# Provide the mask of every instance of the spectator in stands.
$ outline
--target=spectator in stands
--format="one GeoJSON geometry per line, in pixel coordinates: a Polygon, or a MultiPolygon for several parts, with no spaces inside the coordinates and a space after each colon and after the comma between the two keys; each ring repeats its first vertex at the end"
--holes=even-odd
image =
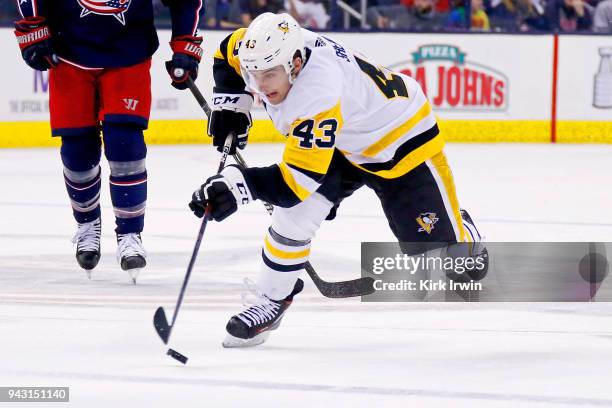
{"type": "Polygon", "coordinates": [[[595,10],[593,20],[593,31],[600,33],[612,33],[612,0],[604,0],[598,4],[595,10]]]}
{"type": "Polygon", "coordinates": [[[445,28],[454,29],[466,29],[467,25],[465,13],[466,13],[465,0],[450,0],[450,4],[451,10],[447,17],[445,24],[445,28]]]}
{"type": "Polygon", "coordinates": [[[519,23],[519,29],[522,31],[548,31],[552,30],[554,26],[553,21],[550,20],[546,12],[546,0],[518,0],[522,13],[519,23]]]}
{"type": "Polygon", "coordinates": [[[552,0],[547,5],[547,13],[551,21],[558,21],[558,26],[561,31],[569,32],[591,30],[592,24],[592,18],[594,11],[593,7],[582,0],[552,0]]]}
{"type": "Polygon", "coordinates": [[[413,6],[408,9],[410,18],[405,28],[418,31],[424,31],[429,30],[434,31],[441,30],[447,17],[447,13],[442,12],[437,9],[435,0],[414,0],[413,6]]]}
{"type": "MultiPolygon", "coordinates": [[[[471,12],[470,25],[470,29],[476,31],[490,31],[490,25],[488,17],[484,9],[484,5],[483,0],[470,0],[471,12]]],[[[445,24],[446,28],[457,29],[463,29],[467,28],[466,19],[466,9],[464,0],[451,0],[452,11],[449,14],[445,24]]]]}
{"type": "MultiPolygon", "coordinates": [[[[448,13],[450,8],[449,1],[450,0],[436,0],[438,1],[434,1],[435,5],[435,10],[440,13],[448,13]]],[[[409,8],[413,7],[415,0],[400,0],[400,3],[404,5],[409,8]]]]}
{"type": "Polygon", "coordinates": [[[514,0],[492,0],[485,4],[486,13],[489,19],[492,30],[499,31],[516,31],[519,27],[520,16],[521,14],[520,3],[514,0]]]}
{"type": "Polygon", "coordinates": [[[391,4],[387,5],[379,5],[370,7],[367,9],[366,20],[369,26],[379,29],[385,29],[394,28],[397,20],[402,18],[407,12],[407,8],[401,4],[391,4]]]}
{"type": "Polygon", "coordinates": [[[255,17],[265,12],[278,13],[286,11],[283,0],[240,0],[240,8],[242,24],[244,27],[248,26],[255,17]]]}
{"type": "Polygon", "coordinates": [[[285,7],[291,15],[302,27],[310,29],[326,29],[330,18],[323,4],[318,0],[285,0],[285,7]]]}
{"type": "Polygon", "coordinates": [[[488,16],[485,11],[484,6],[483,0],[471,0],[471,16],[470,29],[473,31],[490,31],[490,24],[488,16]]]}
{"type": "Polygon", "coordinates": [[[242,21],[239,3],[239,0],[205,0],[205,9],[206,25],[210,27],[231,28],[237,28],[242,26],[242,21]]]}
{"type": "Polygon", "coordinates": [[[393,29],[397,28],[418,31],[436,31],[442,29],[446,18],[446,14],[437,12],[435,6],[435,0],[413,0],[413,6],[406,6],[406,4],[401,4],[385,6],[373,7],[368,10],[368,20],[372,26],[381,29],[389,28],[393,29]]]}

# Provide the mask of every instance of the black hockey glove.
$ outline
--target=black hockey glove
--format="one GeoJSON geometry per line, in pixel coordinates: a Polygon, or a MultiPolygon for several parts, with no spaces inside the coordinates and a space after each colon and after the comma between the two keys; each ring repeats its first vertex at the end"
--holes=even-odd
{"type": "Polygon", "coordinates": [[[173,51],[172,60],[166,62],[166,68],[172,80],[172,86],[182,91],[187,88],[186,80],[190,77],[194,82],[198,75],[198,67],[203,54],[203,50],[200,46],[202,42],[202,37],[188,36],[180,36],[172,39],[170,45],[173,51]]]}
{"type": "Polygon", "coordinates": [[[15,33],[23,58],[28,65],[35,70],[44,71],[57,65],[58,59],[53,49],[51,42],[51,33],[44,17],[29,17],[15,22],[15,33]]]}
{"type": "Polygon", "coordinates": [[[247,204],[255,199],[251,192],[242,172],[236,165],[230,165],[223,169],[221,173],[211,177],[197,190],[193,193],[191,202],[189,204],[190,208],[198,218],[203,217],[207,206],[210,206],[210,219],[220,222],[238,210],[238,205],[247,204]]]}
{"type": "Polygon", "coordinates": [[[208,134],[213,137],[213,144],[220,153],[223,149],[224,143],[229,133],[233,132],[235,136],[231,145],[229,155],[235,154],[237,148],[244,149],[247,144],[249,130],[252,125],[250,110],[253,104],[253,96],[247,93],[214,93],[212,98],[213,106],[213,110],[208,125],[208,134]]]}

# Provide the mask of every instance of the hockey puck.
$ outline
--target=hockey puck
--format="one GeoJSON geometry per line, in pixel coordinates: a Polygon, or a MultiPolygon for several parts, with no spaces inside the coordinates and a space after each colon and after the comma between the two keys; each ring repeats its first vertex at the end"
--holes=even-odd
{"type": "Polygon", "coordinates": [[[171,356],[171,357],[185,365],[188,359],[188,358],[180,353],[170,348],[169,348],[167,352],[167,355],[171,356]]]}

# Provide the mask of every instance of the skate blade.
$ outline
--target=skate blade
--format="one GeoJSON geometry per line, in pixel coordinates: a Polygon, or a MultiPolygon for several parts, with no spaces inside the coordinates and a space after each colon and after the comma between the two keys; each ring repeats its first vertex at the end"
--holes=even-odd
{"type": "Polygon", "coordinates": [[[250,339],[246,339],[238,338],[229,334],[226,335],[226,337],[222,343],[223,348],[244,348],[257,346],[264,343],[270,335],[270,331],[266,331],[250,339]]]}
{"type": "Polygon", "coordinates": [[[88,279],[91,280],[91,270],[86,270],[86,274],[88,279]]]}
{"type": "Polygon", "coordinates": [[[136,284],[136,282],[141,270],[143,270],[140,268],[137,268],[128,270],[127,271],[131,279],[133,284],[136,284]]]}

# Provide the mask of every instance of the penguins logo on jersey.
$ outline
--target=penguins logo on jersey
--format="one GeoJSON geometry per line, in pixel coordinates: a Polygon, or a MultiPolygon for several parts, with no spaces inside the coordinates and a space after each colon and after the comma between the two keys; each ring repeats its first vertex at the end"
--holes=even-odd
{"type": "Polygon", "coordinates": [[[289,32],[289,26],[288,22],[284,21],[278,24],[278,26],[279,30],[283,32],[285,34],[289,32]]]}
{"type": "Polygon", "coordinates": [[[436,217],[436,214],[431,212],[421,213],[416,219],[416,221],[420,227],[417,232],[425,232],[429,235],[434,228],[434,224],[440,219],[436,217]]]}
{"type": "Polygon", "coordinates": [[[82,18],[90,14],[105,15],[109,15],[115,17],[122,25],[126,25],[125,18],[125,12],[127,12],[132,0],[77,0],[78,3],[82,8],[80,16],[82,18]]]}

